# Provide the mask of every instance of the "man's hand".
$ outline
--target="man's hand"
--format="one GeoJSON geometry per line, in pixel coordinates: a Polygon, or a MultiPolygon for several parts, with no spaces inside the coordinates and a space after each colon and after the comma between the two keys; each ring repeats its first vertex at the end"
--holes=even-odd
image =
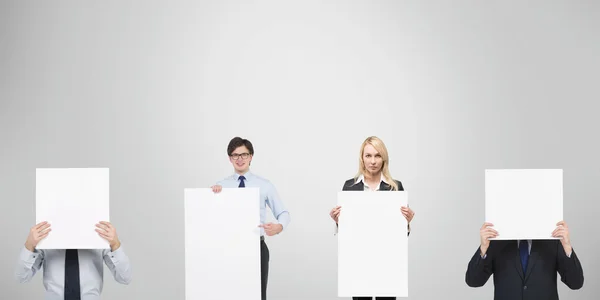
{"type": "Polygon", "coordinates": [[[212,191],[215,193],[220,193],[222,190],[222,186],[218,185],[215,185],[211,186],[212,191]]]}
{"type": "Polygon", "coordinates": [[[491,223],[485,222],[481,228],[480,231],[480,236],[481,242],[480,249],[482,258],[486,253],[489,247],[490,242],[488,238],[494,238],[498,236],[498,232],[494,229],[490,227],[494,225],[491,223]]]}
{"type": "Polygon", "coordinates": [[[48,236],[48,235],[51,230],[50,225],[46,220],[42,222],[37,224],[31,228],[29,234],[25,243],[25,247],[30,251],[33,252],[38,243],[43,239],[48,236]]]}
{"type": "Polygon", "coordinates": [[[569,230],[567,225],[565,221],[561,221],[556,224],[557,228],[552,232],[552,236],[555,237],[560,237],[561,239],[561,243],[565,252],[568,256],[570,256],[572,251],[572,247],[570,241],[569,230]]]}
{"type": "Polygon", "coordinates": [[[272,236],[278,234],[283,230],[283,226],[280,224],[273,223],[270,223],[266,224],[262,224],[257,227],[262,227],[265,231],[265,232],[268,236],[272,236]]]}
{"type": "Polygon", "coordinates": [[[96,232],[103,238],[108,241],[111,248],[111,251],[116,251],[120,246],[120,242],[117,235],[116,228],[109,222],[104,221],[100,221],[99,224],[96,224],[96,232]]]}

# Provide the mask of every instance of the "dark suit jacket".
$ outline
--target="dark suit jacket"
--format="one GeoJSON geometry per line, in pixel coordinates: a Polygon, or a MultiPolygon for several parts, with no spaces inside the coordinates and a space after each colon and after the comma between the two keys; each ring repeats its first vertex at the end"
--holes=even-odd
{"type": "MultiPolygon", "coordinates": [[[[364,191],[364,184],[362,181],[356,184],[353,183],[355,183],[355,179],[353,178],[346,181],[343,186],[342,191],[364,191]]],[[[379,189],[381,191],[391,191],[392,187],[388,184],[382,181],[380,184],[379,189]]],[[[398,186],[398,191],[404,191],[403,187],[401,182],[397,180],[394,180],[398,186]]],[[[410,235],[410,232],[408,232],[407,235],[410,235]]]]}
{"type": "MultiPolygon", "coordinates": [[[[362,181],[354,185],[355,179],[353,178],[348,180],[344,183],[342,190],[345,191],[364,191],[364,184],[362,181]]],[[[380,190],[384,191],[385,190],[391,190],[391,186],[388,184],[382,181],[380,184],[379,189],[380,190]]],[[[397,183],[398,187],[398,191],[404,191],[403,187],[400,181],[394,180],[397,183]]]]}
{"type": "Polygon", "coordinates": [[[578,289],[582,287],[584,280],[582,267],[574,250],[569,258],[566,254],[559,240],[533,240],[530,255],[524,276],[516,240],[495,240],[490,242],[486,258],[482,259],[480,255],[480,249],[478,249],[470,261],[466,273],[466,283],[471,287],[480,287],[486,283],[490,275],[494,274],[494,300],[558,300],[557,283],[557,271],[560,275],[562,280],[570,289],[578,289]]]}

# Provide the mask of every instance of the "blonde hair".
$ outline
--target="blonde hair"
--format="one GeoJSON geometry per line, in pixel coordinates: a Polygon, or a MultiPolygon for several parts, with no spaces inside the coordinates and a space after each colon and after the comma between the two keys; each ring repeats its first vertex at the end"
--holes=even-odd
{"type": "Polygon", "coordinates": [[[398,185],[391,175],[389,169],[389,158],[387,149],[385,145],[382,140],[375,136],[370,136],[363,142],[361,147],[359,159],[359,167],[358,172],[354,178],[356,181],[360,175],[364,175],[365,170],[363,157],[365,148],[368,144],[374,147],[378,151],[381,156],[383,161],[381,171],[383,176],[392,188],[392,190],[398,191],[398,185]]]}

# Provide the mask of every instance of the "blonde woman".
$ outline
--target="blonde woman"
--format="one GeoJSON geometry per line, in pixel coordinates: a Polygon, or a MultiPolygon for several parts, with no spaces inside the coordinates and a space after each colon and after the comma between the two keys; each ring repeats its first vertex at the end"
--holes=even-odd
{"type": "MultiPolygon", "coordinates": [[[[358,172],[355,177],[348,180],[344,183],[342,190],[345,191],[404,191],[403,187],[400,181],[394,180],[391,175],[389,169],[389,159],[387,149],[382,140],[374,136],[366,138],[361,147],[358,172]]],[[[408,223],[407,234],[410,234],[410,223],[414,216],[413,210],[408,207],[402,206],[401,211],[408,223]]],[[[331,210],[330,215],[337,225],[341,210],[341,206],[337,206],[331,210]]],[[[371,300],[373,297],[353,297],[353,300],[371,300]]],[[[376,297],[377,300],[392,300],[397,299],[394,297],[376,297]]]]}

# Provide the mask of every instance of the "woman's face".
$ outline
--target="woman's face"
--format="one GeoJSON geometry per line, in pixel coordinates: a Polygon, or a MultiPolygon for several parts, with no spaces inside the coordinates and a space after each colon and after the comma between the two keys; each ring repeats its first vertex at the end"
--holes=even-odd
{"type": "Polygon", "coordinates": [[[383,158],[375,148],[372,145],[368,144],[364,147],[363,156],[364,169],[371,175],[377,175],[381,171],[383,163],[383,158]]]}

